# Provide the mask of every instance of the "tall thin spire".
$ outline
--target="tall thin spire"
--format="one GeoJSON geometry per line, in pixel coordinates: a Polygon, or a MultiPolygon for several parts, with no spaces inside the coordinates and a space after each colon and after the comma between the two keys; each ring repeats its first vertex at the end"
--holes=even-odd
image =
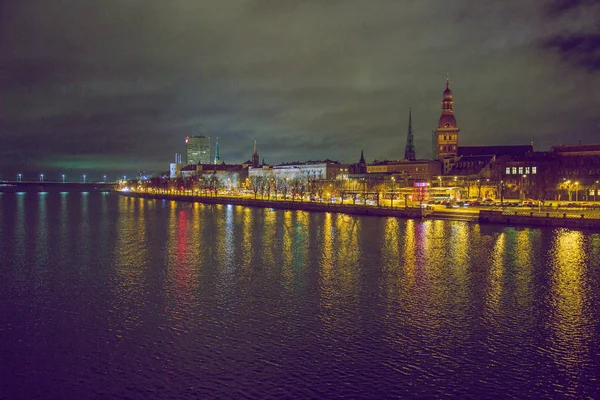
{"type": "Polygon", "coordinates": [[[254,140],[254,151],[252,157],[252,167],[255,168],[259,167],[259,155],[257,150],[257,146],[256,137],[254,140]]]}
{"type": "Polygon", "coordinates": [[[412,161],[416,160],[416,156],[414,144],[414,140],[412,130],[412,113],[409,107],[409,117],[408,126],[407,139],[405,148],[404,159],[407,160],[412,161]]]}
{"type": "Polygon", "coordinates": [[[446,79],[447,77],[446,82],[446,89],[449,89],[449,75],[450,74],[446,73],[446,79]]]}
{"type": "Polygon", "coordinates": [[[219,137],[216,138],[216,143],[215,154],[214,163],[215,165],[219,163],[220,159],[219,154],[219,137]]]}
{"type": "Polygon", "coordinates": [[[363,149],[361,149],[361,156],[359,162],[360,164],[364,164],[366,163],[364,157],[363,149]]]}

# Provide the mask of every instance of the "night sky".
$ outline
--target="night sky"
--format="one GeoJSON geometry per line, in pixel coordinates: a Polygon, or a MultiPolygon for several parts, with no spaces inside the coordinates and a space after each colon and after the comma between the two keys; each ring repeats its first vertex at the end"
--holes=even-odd
{"type": "Polygon", "coordinates": [[[431,130],[436,127],[447,73],[450,77],[462,145],[527,144],[533,141],[539,151],[556,144],[600,141],[600,0],[545,1],[539,0],[472,1],[406,0],[170,0],[0,0],[0,178],[11,179],[17,172],[49,175],[67,172],[72,179],[83,172],[94,178],[134,173],[141,169],[151,172],[166,171],[175,152],[183,152],[185,135],[202,134],[220,138],[220,156],[228,164],[250,159],[254,136],[267,163],[326,158],[355,163],[364,147],[366,161],[403,158],[409,106],[412,110],[417,158],[431,157],[431,130]]]}

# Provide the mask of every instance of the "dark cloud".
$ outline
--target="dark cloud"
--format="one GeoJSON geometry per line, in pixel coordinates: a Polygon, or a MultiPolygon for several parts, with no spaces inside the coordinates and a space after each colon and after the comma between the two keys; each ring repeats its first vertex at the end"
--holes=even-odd
{"type": "Polygon", "coordinates": [[[446,73],[450,74],[463,145],[528,143],[533,140],[538,148],[571,141],[597,141],[600,80],[598,72],[598,2],[586,1],[507,0],[502,2],[414,0],[275,1],[107,0],[101,2],[22,0],[0,2],[0,174],[39,169],[108,170],[121,174],[140,170],[165,170],[174,153],[183,151],[184,136],[201,132],[220,139],[221,158],[228,162],[246,161],[251,156],[253,139],[257,137],[260,153],[269,162],[325,158],[354,162],[364,147],[367,159],[402,158],[409,107],[413,109],[413,126],[418,157],[430,157],[431,131],[437,124],[446,73]]]}

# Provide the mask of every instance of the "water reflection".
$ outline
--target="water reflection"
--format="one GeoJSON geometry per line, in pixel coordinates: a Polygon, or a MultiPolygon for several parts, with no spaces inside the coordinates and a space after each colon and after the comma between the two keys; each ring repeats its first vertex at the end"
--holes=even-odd
{"type": "Polygon", "coordinates": [[[121,337],[143,322],[141,310],[145,304],[148,294],[145,288],[144,273],[148,265],[148,248],[149,242],[146,235],[146,220],[147,216],[145,212],[146,200],[123,197],[119,197],[119,208],[120,217],[117,221],[116,234],[116,241],[114,253],[114,280],[113,284],[114,296],[113,310],[117,315],[112,322],[116,324],[116,336],[121,337]]]}
{"type": "Polygon", "coordinates": [[[194,204],[189,207],[174,207],[170,209],[166,243],[167,267],[166,295],[170,300],[166,309],[170,318],[170,328],[175,330],[178,336],[186,330],[182,322],[188,314],[195,311],[196,299],[194,291],[198,285],[199,271],[198,266],[205,262],[205,254],[201,249],[201,212],[199,204],[194,204]]]}
{"type": "Polygon", "coordinates": [[[551,255],[551,308],[550,324],[553,334],[552,350],[551,354],[560,370],[566,375],[567,381],[566,393],[576,394],[583,369],[592,362],[589,346],[594,339],[596,325],[590,322],[590,305],[588,301],[588,287],[584,286],[588,269],[584,234],[579,231],[559,230],[556,234],[551,255]]]}
{"type": "MultiPolygon", "coordinates": [[[[45,201],[36,194],[2,196],[0,200],[0,263],[0,319],[6,323],[0,337],[8,367],[2,370],[5,380],[25,389],[36,386],[68,393],[71,387],[106,388],[106,398],[145,398],[159,391],[169,398],[230,398],[249,397],[332,398],[514,398],[593,397],[598,386],[600,305],[600,234],[565,230],[519,229],[444,221],[422,221],[154,201],[123,197],[49,193],[45,201]],[[23,384],[23,376],[30,376],[38,386],[23,384]]],[[[40,398],[34,392],[19,398],[40,398]]]]}

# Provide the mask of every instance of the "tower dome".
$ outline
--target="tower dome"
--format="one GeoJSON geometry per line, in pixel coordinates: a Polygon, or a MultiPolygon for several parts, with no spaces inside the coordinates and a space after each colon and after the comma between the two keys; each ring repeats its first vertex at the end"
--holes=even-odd
{"type": "Polygon", "coordinates": [[[452,100],[452,92],[449,88],[448,85],[448,81],[446,84],[446,88],[444,92],[443,93],[443,100],[452,100]]]}
{"type": "Polygon", "coordinates": [[[456,128],[457,124],[456,120],[453,114],[442,114],[439,120],[438,127],[438,128],[442,128],[446,129],[451,128],[456,128]]]}

